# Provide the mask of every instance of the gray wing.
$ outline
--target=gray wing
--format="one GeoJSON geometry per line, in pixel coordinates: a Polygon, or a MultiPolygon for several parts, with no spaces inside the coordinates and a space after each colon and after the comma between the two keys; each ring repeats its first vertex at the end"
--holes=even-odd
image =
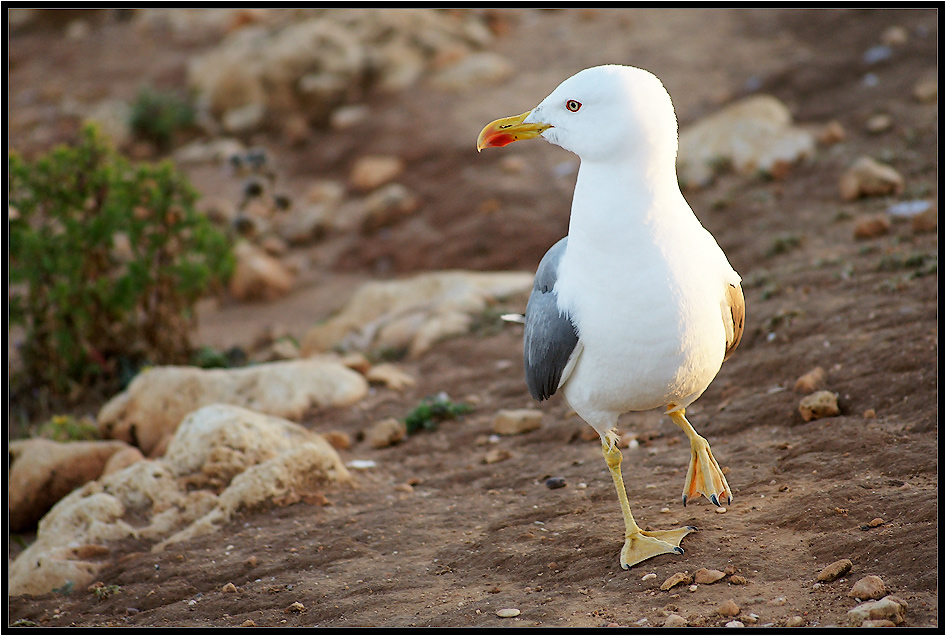
{"type": "Polygon", "coordinates": [[[536,400],[543,401],[555,393],[559,385],[563,372],[578,341],[577,330],[569,317],[561,312],[557,305],[557,295],[553,290],[557,277],[559,264],[567,243],[567,236],[550,248],[540,262],[526,309],[524,339],[524,361],[526,382],[530,392],[536,400]]]}

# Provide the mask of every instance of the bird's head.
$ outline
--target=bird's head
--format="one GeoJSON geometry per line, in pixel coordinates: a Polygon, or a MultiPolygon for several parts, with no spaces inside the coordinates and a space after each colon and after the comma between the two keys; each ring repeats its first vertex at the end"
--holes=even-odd
{"type": "Polygon", "coordinates": [[[586,161],[607,161],[636,155],[650,157],[657,153],[671,152],[675,158],[677,146],[677,124],[670,97],[658,78],[647,71],[630,66],[606,65],[583,70],[563,82],[535,108],[523,114],[494,121],[483,129],[477,140],[477,149],[505,146],[517,140],[541,137],[574,153],[586,161]]]}

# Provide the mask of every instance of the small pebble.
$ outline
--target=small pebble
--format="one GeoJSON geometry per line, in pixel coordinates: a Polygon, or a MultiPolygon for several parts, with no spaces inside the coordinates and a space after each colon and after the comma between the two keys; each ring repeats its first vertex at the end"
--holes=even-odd
{"type": "Polygon", "coordinates": [[[885,585],[881,577],[874,575],[868,575],[857,581],[847,595],[862,601],[879,599],[884,597],[886,593],[885,585]]]}
{"type": "Polygon", "coordinates": [[[515,617],[520,615],[520,610],[515,608],[505,608],[496,611],[496,615],[501,618],[510,618],[515,617]]]}
{"type": "Polygon", "coordinates": [[[814,419],[836,416],[840,414],[837,394],[825,390],[821,390],[807,396],[800,401],[798,409],[804,421],[808,422],[814,419]]]}
{"type": "Polygon", "coordinates": [[[794,384],[794,391],[806,395],[822,388],[827,376],[826,372],[822,367],[818,366],[799,377],[794,384]]]}
{"type": "Polygon", "coordinates": [[[721,571],[713,569],[701,568],[694,573],[694,582],[698,584],[712,584],[720,580],[725,577],[725,573],[721,571]]]}
{"type": "Polygon", "coordinates": [[[660,589],[666,591],[679,584],[690,584],[692,581],[692,577],[690,574],[683,572],[677,572],[669,577],[661,584],[660,589]]]}
{"type": "Polygon", "coordinates": [[[550,489],[557,489],[562,488],[566,486],[566,480],[562,477],[549,477],[545,482],[546,487],[550,489]]]}
{"type": "Polygon", "coordinates": [[[884,215],[875,215],[858,220],[854,229],[854,239],[870,239],[879,237],[888,234],[891,226],[889,219],[884,215]]]}
{"type": "Polygon", "coordinates": [[[235,585],[231,582],[229,582],[221,588],[221,591],[225,593],[233,593],[237,591],[237,589],[235,585]]]}
{"type": "Polygon", "coordinates": [[[660,510],[660,513],[667,514],[671,512],[671,510],[669,507],[665,507],[660,510]]]}
{"type": "Polygon", "coordinates": [[[806,620],[802,616],[796,615],[787,619],[785,625],[787,627],[800,627],[806,625],[806,620]]]}
{"type": "Polygon", "coordinates": [[[512,456],[509,450],[501,448],[492,448],[484,455],[483,462],[487,464],[494,464],[505,460],[512,456]]]}
{"type": "Polygon", "coordinates": [[[878,517],[871,520],[868,524],[869,527],[877,527],[882,525],[885,523],[883,519],[878,517]]]}
{"type": "Polygon", "coordinates": [[[821,582],[831,582],[848,573],[851,569],[853,564],[849,559],[841,559],[827,566],[819,572],[816,578],[821,582]]]}
{"type": "Polygon", "coordinates": [[[865,125],[867,132],[874,134],[878,134],[889,130],[893,124],[893,120],[889,115],[883,114],[876,114],[869,118],[865,125]]]}
{"type": "Polygon", "coordinates": [[[728,510],[724,507],[718,507],[714,509],[717,514],[725,514],[727,511],[728,510]]]}
{"type": "Polygon", "coordinates": [[[744,585],[748,583],[747,579],[743,576],[736,574],[731,575],[729,580],[731,584],[738,585],[744,585]]]}
{"type": "Polygon", "coordinates": [[[255,622],[251,619],[247,619],[239,626],[244,627],[255,627],[257,626],[255,622]]]}
{"type": "Polygon", "coordinates": [[[648,573],[643,576],[641,580],[644,581],[655,579],[656,579],[657,575],[654,573],[648,573]]]}
{"type": "Polygon", "coordinates": [[[304,606],[301,602],[295,602],[290,605],[284,610],[287,613],[300,613],[306,610],[304,606]]]}
{"type": "Polygon", "coordinates": [[[734,620],[726,623],[725,627],[734,628],[745,627],[744,623],[740,621],[736,620],[734,620]]]}
{"type": "Polygon", "coordinates": [[[246,559],[245,564],[248,567],[255,567],[258,563],[258,558],[254,555],[252,555],[246,559]]]}
{"type": "Polygon", "coordinates": [[[726,601],[717,608],[717,613],[723,616],[736,616],[740,613],[740,609],[733,599],[729,599],[726,601]]]}
{"type": "Polygon", "coordinates": [[[783,606],[787,604],[787,599],[782,596],[771,599],[768,603],[768,605],[773,606],[783,606]]]}
{"type": "Polygon", "coordinates": [[[676,628],[685,627],[688,625],[688,622],[683,616],[673,613],[668,615],[664,623],[664,627],[676,628]]]}
{"type": "Polygon", "coordinates": [[[872,409],[868,409],[863,412],[862,417],[866,419],[872,419],[876,418],[876,413],[875,409],[870,408],[872,409]]]}
{"type": "Polygon", "coordinates": [[[689,586],[688,589],[691,592],[696,592],[698,589],[698,585],[694,584],[693,584],[689,586]]]}

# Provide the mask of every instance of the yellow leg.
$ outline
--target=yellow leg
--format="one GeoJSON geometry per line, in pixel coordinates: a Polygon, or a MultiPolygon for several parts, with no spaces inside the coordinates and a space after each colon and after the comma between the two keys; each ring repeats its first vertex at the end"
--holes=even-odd
{"type": "Polygon", "coordinates": [[[603,454],[612,476],[620,503],[625,523],[625,543],[622,549],[620,560],[622,568],[626,569],[651,557],[667,553],[683,554],[683,550],[679,545],[683,537],[697,528],[690,526],[664,531],[644,531],[636,523],[631,512],[620,468],[622,455],[612,439],[602,441],[603,454]]]}
{"type": "Polygon", "coordinates": [[[686,419],[683,408],[669,413],[671,420],[682,429],[690,440],[691,448],[691,456],[683,494],[683,504],[686,505],[688,500],[701,494],[709,499],[714,505],[719,506],[721,501],[732,502],[732,493],[724,475],[713,455],[708,442],[696,432],[686,419]]]}

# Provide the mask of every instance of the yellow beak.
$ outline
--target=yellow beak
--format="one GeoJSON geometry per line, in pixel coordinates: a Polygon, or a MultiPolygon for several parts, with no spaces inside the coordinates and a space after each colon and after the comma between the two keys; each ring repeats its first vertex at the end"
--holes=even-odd
{"type": "Polygon", "coordinates": [[[531,110],[519,115],[496,120],[487,125],[480,133],[477,140],[477,150],[480,151],[484,148],[491,147],[501,147],[522,139],[538,138],[546,129],[553,127],[549,124],[539,123],[523,123],[524,119],[531,115],[531,110]]]}

